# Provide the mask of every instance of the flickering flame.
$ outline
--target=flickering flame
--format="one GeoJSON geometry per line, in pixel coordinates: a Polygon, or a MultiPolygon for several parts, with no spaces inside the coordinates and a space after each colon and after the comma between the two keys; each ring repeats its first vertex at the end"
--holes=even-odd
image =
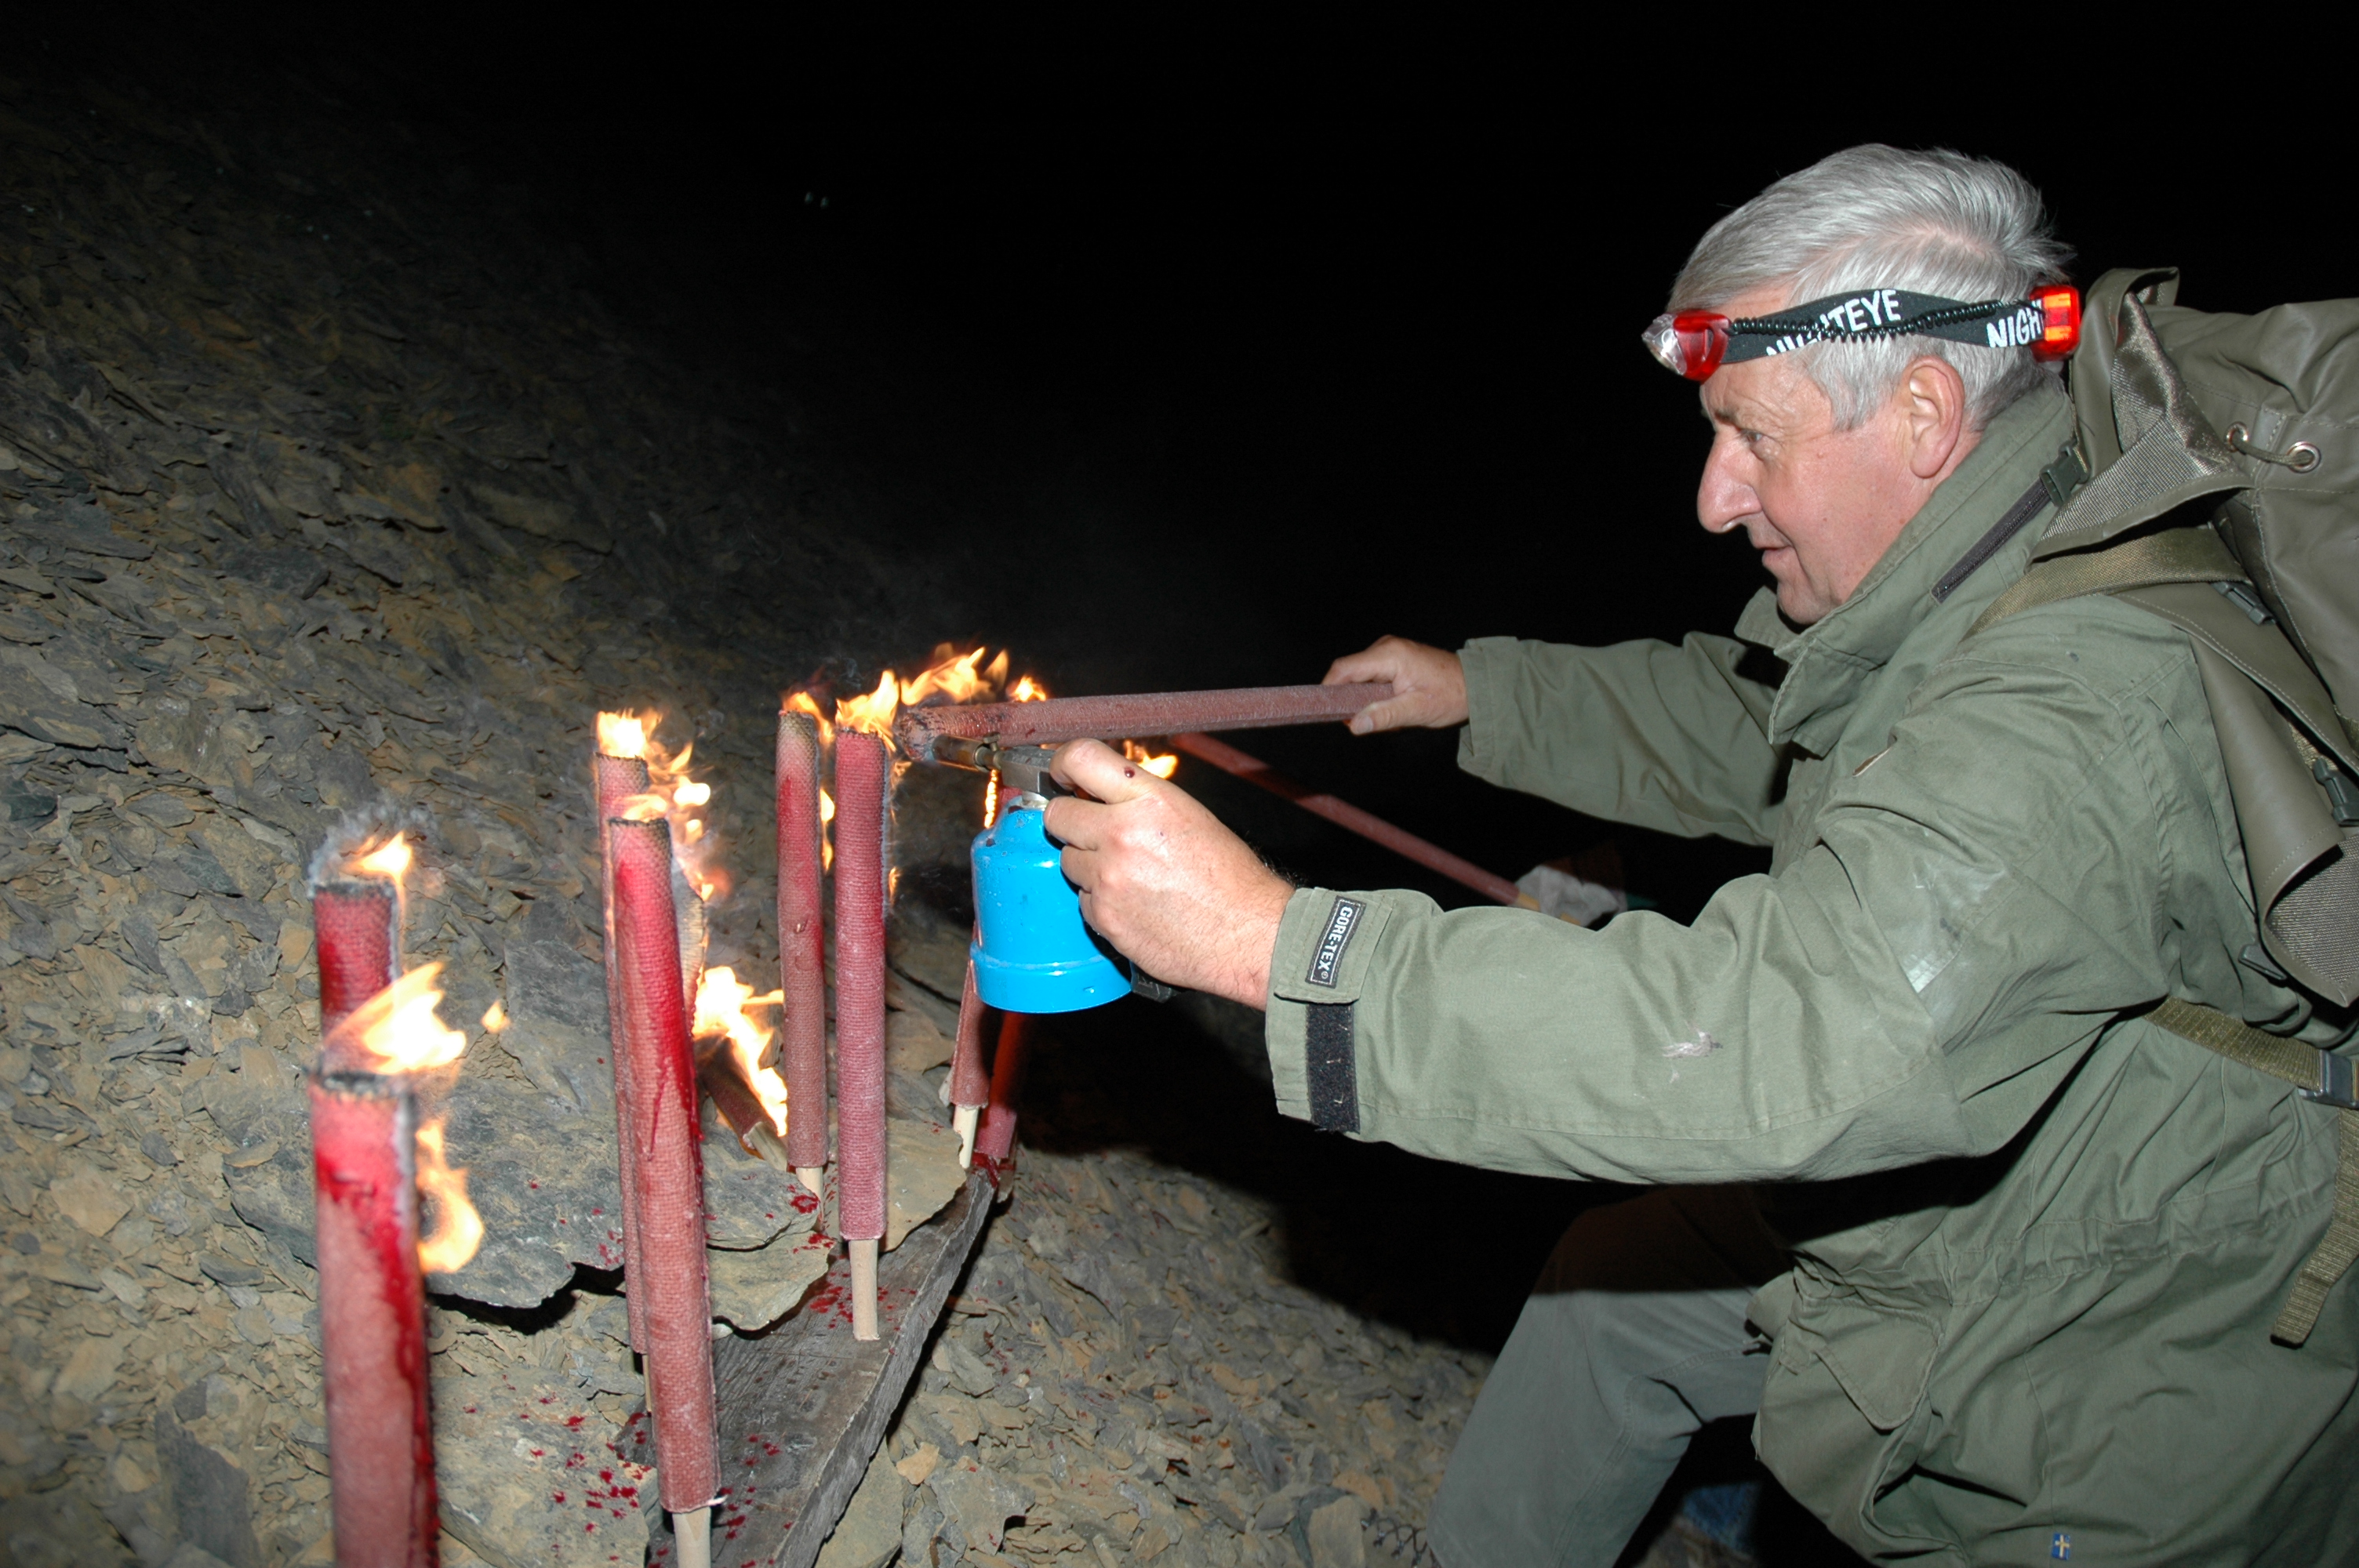
{"type": "Polygon", "coordinates": [[[1174,776],[1180,759],[1177,753],[1158,754],[1135,741],[1126,740],[1123,743],[1123,753],[1125,758],[1159,778],[1168,780],[1174,776]]]}
{"type": "Polygon", "coordinates": [[[596,722],[598,749],[603,755],[623,758],[636,758],[647,755],[648,722],[633,713],[599,712],[596,722]]]}
{"type": "Polygon", "coordinates": [[[647,821],[663,818],[671,822],[674,860],[700,899],[710,902],[726,892],[726,881],[717,866],[717,845],[710,840],[706,817],[697,809],[710,806],[713,795],[710,783],[689,778],[693,742],[673,754],[655,737],[662,714],[648,710],[633,712],[600,712],[596,722],[600,750],[607,755],[645,758],[648,768],[650,790],[620,803],[615,814],[625,820],[647,821]]]}
{"type": "Polygon", "coordinates": [[[406,876],[413,861],[413,854],[403,833],[396,833],[392,838],[353,861],[353,870],[359,874],[399,881],[406,876]]]}
{"type": "Polygon", "coordinates": [[[874,733],[890,740],[893,719],[899,704],[899,685],[894,673],[887,668],[873,693],[838,700],[835,720],[838,729],[874,733]]]}
{"type": "Polygon", "coordinates": [[[442,965],[436,961],[410,970],[365,1002],[336,1028],[339,1044],[356,1041],[368,1060],[364,1070],[381,1074],[417,1073],[449,1065],[459,1059],[467,1047],[464,1033],[443,1026],[435,1011],[444,994],[436,985],[442,965]]]}
{"type": "Polygon", "coordinates": [[[832,720],[811,693],[803,689],[788,693],[782,700],[781,711],[793,711],[804,713],[816,720],[819,741],[822,747],[832,743],[833,728],[832,720]]]}
{"type": "Polygon", "coordinates": [[[495,1033],[505,1031],[509,1022],[503,1001],[495,999],[482,1016],[481,1025],[487,1033],[495,1033]]]}
{"type": "Polygon", "coordinates": [[[755,1094],[776,1135],[784,1138],[788,1124],[788,1088],[777,1070],[761,1065],[761,1057],[772,1040],[772,1033],[747,1013],[748,1006],[776,1006],[783,1001],[782,990],[757,996],[737,979],[731,967],[718,967],[705,970],[697,992],[693,1033],[699,1038],[725,1033],[741,1075],[755,1094]]]}
{"type": "Polygon", "coordinates": [[[829,827],[835,816],[835,806],[831,794],[822,786],[819,793],[819,812],[821,827],[822,871],[832,871],[832,837],[829,827]]]}
{"type": "Polygon", "coordinates": [[[416,1153],[415,1177],[420,1192],[436,1205],[437,1223],[433,1234],[421,1238],[417,1249],[419,1267],[425,1273],[448,1273],[462,1268],[474,1257],[485,1231],[482,1217],[468,1196],[466,1168],[451,1169],[445,1160],[442,1119],[439,1118],[418,1128],[415,1135],[416,1153]]]}
{"type": "Polygon", "coordinates": [[[1000,790],[1000,774],[996,769],[991,769],[987,774],[983,819],[983,827],[988,828],[995,824],[1000,790]]]}
{"type": "MultiPolygon", "coordinates": [[[[837,702],[836,726],[877,734],[890,740],[892,724],[898,708],[943,700],[959,703],[991,697],[1005,683],[1010,657],[1005,649],[985,664],[984,645],[960,654],[950,643],[936,647],[931,664],[913,678],[903,680],[888,668],[873,691],[837,702]]],[[[1049,694],[1032,676],[1025,675],[1009,692],[1011,701],[1040,700],[1049,694]]]]}
{"type": "Polygon", "coordinates": [[[650,821],[669,817],[671,802],[660,793],[647,792],[625,797],[616,803],[613,812],[618,819],[636,822],[650,821]]]}

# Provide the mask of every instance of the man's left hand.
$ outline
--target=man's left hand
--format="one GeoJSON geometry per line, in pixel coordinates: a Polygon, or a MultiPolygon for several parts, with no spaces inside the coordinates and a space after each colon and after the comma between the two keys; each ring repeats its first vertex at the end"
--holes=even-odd
{"type": "Polygon", "coordinates": [[[1082,914],[1089,924],[1150,975],[1169,984],[1216,994],[1257,1009],[1265,1007],[1269,962],[1291,887],[1193,797],[1095,741],[1076,741],[1059,749],[1052,771],[1059,782],[1095,798],[1056,798],[1046,810],[1045,827],[1063,844],[1063,873],[1080,891],[1082,914]]]}

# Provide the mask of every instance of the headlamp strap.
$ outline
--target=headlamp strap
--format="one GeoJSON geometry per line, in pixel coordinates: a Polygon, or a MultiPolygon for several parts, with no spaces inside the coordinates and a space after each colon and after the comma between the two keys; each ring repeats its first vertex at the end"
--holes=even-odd
{"type": "Polygon", "coordinates": [[[1877,288],[1819,298],[1767,317],[1733,319],[1728,324],[1729,341],[1721,362],[1735,362],[1779,354],[1827,341],[1870,341],[1901,335],[1926,336],[1993,348],[2024,348],[2040,345],[2046,319],[2038,299],[2012,298],[1971,303],[1889,288],[1877,288]]]}

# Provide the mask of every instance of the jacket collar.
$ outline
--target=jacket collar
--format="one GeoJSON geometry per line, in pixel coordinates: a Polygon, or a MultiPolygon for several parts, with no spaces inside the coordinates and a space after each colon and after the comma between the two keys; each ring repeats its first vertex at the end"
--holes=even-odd
{"type": "MultiPolygon", "coordinates": [[[[1933,598],[1934,587],[2038,481],[2072,431],[2071,406],[2060,389],[2045,382],[1995,416],[1974,449],[1912,518],[1850,598],[1812,626],[1797,632],[1777,613],[1773,589],[1764,589],[1747,606],[1734,629],[1741,639],[1768,647],[1788,667],[1768,718],[1769,741],[1777,745],[1791,741],[1818,755],[1832,748],[1852,705],[1869,678],[1884,667],[1917,627],[1945,602],[1933,598]]],[[[2040,529],[2036,515],[1949,597],[1948,606],[1981,606],[2022,575],[2040,529]]]]}

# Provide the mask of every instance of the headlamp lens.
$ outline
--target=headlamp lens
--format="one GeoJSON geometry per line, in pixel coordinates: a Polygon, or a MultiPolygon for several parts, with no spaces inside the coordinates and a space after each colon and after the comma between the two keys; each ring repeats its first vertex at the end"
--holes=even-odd
{"type": "Polygon", "coordinates": [[[1692,310],[1658,317],[1642,336],[1653,355],[1666,367],[1689,379],[1701,382],[1710,377],[1722,362],[1730,341],[1730,318],[1716,312],[1692,310]]]}
{"type": "Polygon", "coordinates": [[[2035,359],[2045,362],[2069,358],[2078,348],[2082,328],[2081,296],[2071,286],[2052,286],[2034,290],[2029,298],[2040,308],[2043,321],[2039,339],[2031,346],[2035,359]]]}

